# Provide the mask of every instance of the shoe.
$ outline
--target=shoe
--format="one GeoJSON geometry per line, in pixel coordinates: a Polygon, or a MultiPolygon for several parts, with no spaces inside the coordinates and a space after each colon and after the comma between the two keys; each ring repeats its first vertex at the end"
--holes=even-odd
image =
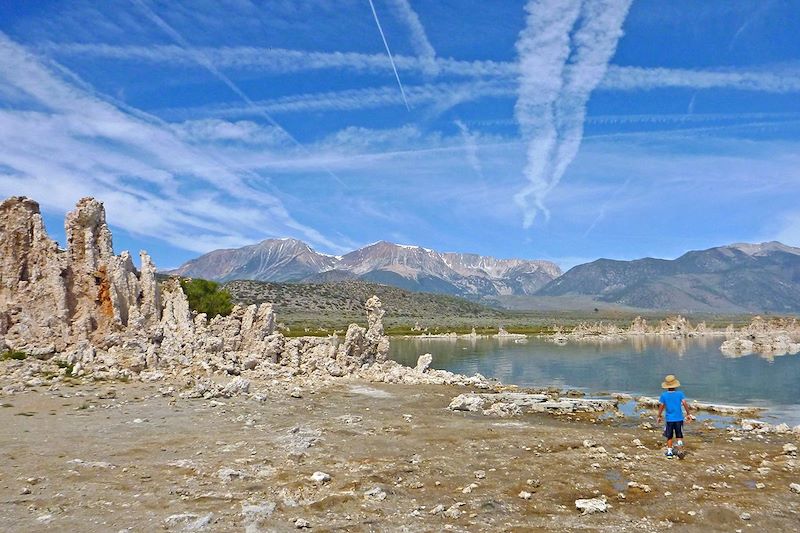
{"type": "Polygon", "coordinates": [[[676,444],[678,447],[682,447],[684,444],[682,440],[678,440],[676,444]]]}
{"type": "Polygon", "coordinates": [[[672,448],[668,448],[664,455],[669,458],[675,457],[674,456],[673,450],[672,448]]]}

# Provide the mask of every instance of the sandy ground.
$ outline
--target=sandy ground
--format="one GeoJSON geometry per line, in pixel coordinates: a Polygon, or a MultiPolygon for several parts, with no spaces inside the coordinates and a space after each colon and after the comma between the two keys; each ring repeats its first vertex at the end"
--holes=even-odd
{"type": "Polygon", "coordinates": [[[534,531],[539,530],[640,531],[795,531],[800,529],[800,495],[790,491],[789,483],[800,482],[797,460],[781,448],[798,440],[791,435],[731,440],[729,433],[695,424],[688,428],[686,460],[665,459],[659,432],[616,421],[580,421],[530,415],[513,419],[495,419],[472,413],[452,413],[445,409],[451,398],[465,390],[445,387],[380,385],[343,381],[315,391],[305,390],[299,399],[274,391],[262,402],[246,395],[224,400],[181,399],[164,384],[117,383],[61,385],[59,391],[39,390],[0,397],[0,531],[291,531],[306,525],[316,531],[534,531]],[[574,500],[605,495],[612,507],[606,512],[582,516],[574,500]],[[310,476],[318,470],[330,475],[330,481],[311,481],[310,476]]]}

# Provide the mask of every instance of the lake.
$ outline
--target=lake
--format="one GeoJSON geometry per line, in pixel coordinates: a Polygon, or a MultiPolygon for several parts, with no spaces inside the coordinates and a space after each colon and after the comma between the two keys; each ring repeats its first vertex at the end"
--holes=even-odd
{"type": "Polygon", "coordinates": [[[768,407],[763,417],[771,422],[784,421],[792,425],[800,424],[800,354],[781,356],[770,359],[756,355],[728,358],[723,356],[719,349],[724,337],[719,336],[679,339],[649,336],[611,343],[571,343],[561,346],[542,339],[530,338],[520,344],[512,339],[426,339],[392,338],[390,358],[407,365],[414,366],[419,355],[425,353],[433,354],[433,367],[467,375],[478,372],[487,377],[496,378],[504,383],[535,387],[552,386],[579,389],[591,394],[618,392],[657,397],[661,392],[660,384],[666,374],[676,374],[688,398],[711,402],[768,407]]]}

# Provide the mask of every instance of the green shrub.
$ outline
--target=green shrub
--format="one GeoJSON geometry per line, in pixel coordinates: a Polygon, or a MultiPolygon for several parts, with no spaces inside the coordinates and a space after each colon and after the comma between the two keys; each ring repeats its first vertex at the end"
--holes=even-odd
{"type": "Polygon", "coordinates": [[[8,350],[0,354],[0,360],[22,360],[28,357],[28,354],[17,350],[8,350]]]}
{"type": "Polygon", "coordinates": [[[181,280],[181,286],[187,297],[190,308],[200,313],[205,313],[209,318],[219,315],[225,316],[229,315],[233,307],[231,295],[227,290],[221,289],[218,283],[202,279],[191,279],[189,280],[181,280]]]}

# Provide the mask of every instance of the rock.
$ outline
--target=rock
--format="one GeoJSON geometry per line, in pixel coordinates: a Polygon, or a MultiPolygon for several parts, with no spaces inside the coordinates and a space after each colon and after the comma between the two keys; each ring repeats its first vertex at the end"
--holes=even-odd
{"type": "Polygon", "coordinates": [[[367,491],[364,494],[365,499],[373,501],[384,501],[387,497],[387,493],[379,487],[375,487],[367,491]]]}
{"type": "Polygon", "coordinates": [[[575,500],[576,509],[582,512],[581,514],[584,515],[592,514],[600,512],[606,512],[611,507],[607,502],[606,498],[604,495],[598,498],[582,499],[575,500]]]}
{"type": "Polygon", "coordinates": [[[578,398],[559,398],[555,400],[545,394],[534,394],[515,392],[502,392],[498,393],[465,393],[454,398],[447,408],[454,411],[477,411],[482,410],[485,404],[491,402],[491,407],[483,411],[484,415],[509,416],[523,413],[546,412],[561,414],[580,412],[600,412],[614,408],[616,402],[609,400],[578,398]]]}
{"type": "Polygon", "coordinates": [[[246,394],[250,388],[250,381],[241,377],[236,377],[226,384],[219,394],[220,396],[228,398],[240,394],[246,394]]]}
{"type": "Polygon", "coordinates": [[[444,512],[446,508],[443,504],[438,504],[429,511],[429,514],[434,515],[440,514],[444,512]]]}
{"type": "Polygon", "coordinates": [[[791,483],[789,486],[791,492],[798,494],[800,494],[800,484],[796,483],[791,483]]]}
{"type": "Polygon", "coordinates": [[[487,401],[480,396],[473,393],[466,393],[458,396],[453,399],[448,406],[448,409],[455,411],[480,411],[486,402],[487,401]]]}
{"type": "Polygon", "coordinates": [[[750,513],[744,512],[739,515],[740,519],[744,521],[748,521],[752,518],[751,517],[750,513]]]}
{"type": "Polygon", "coordinates": [[[293,398],[302,398],[302,389],[299,387],[295,387],[290,391],[290,396],[293,398]]]}
{"type": "Polygon", "coordinates": [[[784,454],[789,455],[797,455],[797,451],[798,449],[796,445],[789,443],[788,443],[783,446],[782,450],[783,450],[784,454]]]}
{"type": "Polygon", "coordinates": [[[527,491],[521,491],[518,495],[519,498],[526,500],[530,500],[532,497],[532,493],[527,491]]]}
{"type": "Polygon", "coordinates": [[[104,391],[100,392],[95,395],[100,399],[112,399],[116,398],[116,391],[113,389],[105,389],[104,391]]]}
{"type": "Polygon", "coordinates": [[[593,440],[585,439],[582,444],[586,448],[590,448],[595,447],[597,446],[596,442],[592,441],[593,440]]]}
{"type": "Polygon", "coordinates": [[[639,483],[637,482],[631,481],[627,483],[628,488],[636,488],[646,493],[650,493],[652,489],[649,485],[639,483]]]}
{"type": "Polygon", "coordinates": [[[244,477],[243,472],[227,467],[223,467],[217,471],[217,477],[224,482],[228,482],[234,479],[239,479],[244,477]]]}
{"type": "Polygon", "coordinates": [[[485,479],[486,475],[486,472],[483,470],[476,470],[474,473],[475,478],[478,479],[485,479]]]}
{"type": "Polygon", "coordinates": [[[299,529],[310,528],[311,526],[309,521],[302,518],[297,518],[294,523],[295,528],[299,529]]]}
{"type": "Polygon", "coordinates": [[[463,502],[457,502],[449,507],[448,509],[443,512],[444,516],[451,519],[457,519],[464,513],[459,509],[467,504],[463,502]]]}
{"type": "Polygon", "coordinates": [[[20,494],[24,495],[28,495],[32,492],[30,487],[26,486],[20,490],[20,494]]]}
{"type": "Polygon", "coordinates": [[[321,484],[327,483],[331,480],[331,476],[325,472],[317,471],[310,476],[310,478],[314,483],[321,484]]]}
{"type": "Polygon", "coordinates": [[[169,516],[164,521],[165,526],[170,529],[175,529],[181,531],[196,531],[204,529],[210,525],[214,513],[209,513],[205,515],[200,515],[192,513],[183,513],[169,516]]]}
{"type": "Polygon", "coordinates": [[[276,503],[267,501],[258,503],[241,502],[242,511],[241,512],[246,532],[256,532],[266,528],[270,519],[276,508],[276,503]]]}
{"type": "Polygon", "coordinates": [[[429,369],[432,362],[432,355],[429,353],[419,356],[415,369],[416,372],[423,373],[429,369]]]}
{"type": "Polygon", "coordinates": [[[469,494],[475,489],[479,487],[480,486],[476,483],[471,483],[471,484],[463,488],[462,491],[463,494],[469,494]]]}
{"type": "MultiPolygon", "coordinates": [[[[267,379],[298,374],[313,375],[319,368],[334,376],[346,376],[373,365],[387,363],[389,341],[384,332],[382,303],[374,295],[366,302],[368,329],[352,325],[340,347],[334,339],[303,338],[287,340],[277,329],[272,304],[235,306],[229,316],[208,317],[193,312],[177,278],[158,283],[157,269],[146,252],[140,252],[141,270],[137,270],[128,251],[115,256],[103,204],[91,198],[81,199],[65,221],[67,248],[62,250],[47,236],[38,204],[24,197],[12,197],[0,204],[0,335],[3,345],[45,359],[56,353],[62,354],[76,376],[92,375],[109,380],[139,374],[146,383],[183,370],[193,374],[238,376],[243,372],[252,372],[267,379]]],[[[209,386],[198,395],[191,392],[181,397],[227,397],[248,392],[249,380],[239,377],[223,387],[209,386]]],[[[402,372],[397,365],[391,371],[405,375],[414,371],[409,368],[402,372]]],[[[39,377],[28,376],[25,382],[32,385],[39,377]]]]}

